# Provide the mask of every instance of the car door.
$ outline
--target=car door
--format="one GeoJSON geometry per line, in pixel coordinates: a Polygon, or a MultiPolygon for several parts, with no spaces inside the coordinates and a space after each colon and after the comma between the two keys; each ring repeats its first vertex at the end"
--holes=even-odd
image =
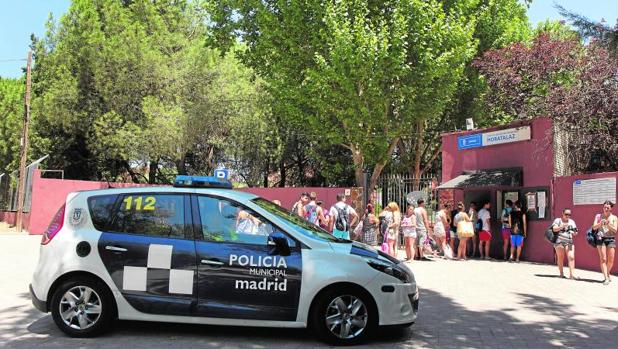
{"type": "Polygon", "coordinates": [[[223,198],[201,195],[193,196],[192,202],[198,266],[198,301],[196,311],[197,315],[206,317],[263,320],[296,321],[301,285],[302,263],[300,244],[265,219],[246,207],[236,202],[223,198]],[[269,236],[280,236],[286,240],[290,249],[284,256],[269,242],[269,236]]]}
{"type": "Polygon", "coordinates": [[[170,193],[128,193],[89,198],[89,205],[94,222],[98,221],[100,226],[96,228],[102,232],[98,245],[98,250],[104,265],[123,297],[137,310],[145,313],[175,315],[190,315],[197,299],[196,256],[192,230],[190,222],[190,195],[170,193]],[[111,212],[106,222],[105,215],[111,212]]]}

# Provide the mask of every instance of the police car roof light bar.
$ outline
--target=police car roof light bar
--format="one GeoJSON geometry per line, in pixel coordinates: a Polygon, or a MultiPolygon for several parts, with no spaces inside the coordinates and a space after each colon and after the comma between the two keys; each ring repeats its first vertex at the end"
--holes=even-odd
{"type": "Polygon", "coordinates": [[[218,178],[211,176],[198,176],[178,175],[175,180],[174,187],[206,188],[212,188],[231,189],[234,187],[230,181],[218,178]]]}

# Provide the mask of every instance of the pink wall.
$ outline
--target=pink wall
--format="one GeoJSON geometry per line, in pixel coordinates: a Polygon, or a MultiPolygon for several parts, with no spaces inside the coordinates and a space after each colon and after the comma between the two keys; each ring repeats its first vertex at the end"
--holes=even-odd
{"type": "MultiPolygon", "coordinates": [[[[65,180],[41,178],[41,172],[37,170],[34,172],[32,197],[30,213],[28,215],[28,221],[24,220],[24,228],[31,234],[42,234],[50,223],[53,216],[65,201],[67,195],[72,192],[84,190],[91,190],[109,188],[108,182],[87,181],[77,180],[65,180]]],[[[149,186],[146,184],[122,183],[111,183],[115,187],[149,186]]],[[[7,221],[3,217],[2,221],[7,221]]]]}
{"type": "MultiPolygon", "coordinates": [[[[442,139],[442,182],[446,182],[467,170],[489,169],[511,167],[523,167],[523,187],[550,187],[550,215],[547,219],[530,221],[528,227],[528,234],[523,251],[524,260],[546,263],[554,263],[553,248],[544,238],[544,233],[555,217],[559,217],[564,207],[572,207],[573,218],[579,226],[581,234],[576,238],[576,267],[599,271],[598,257],[595,249],[588,246],[585,237],[585,232],[589,228],[596,213],[600,212],[600,205],[583,205],[573,206],[572,189],[573,182],[578,179],[587,179],[612,176],[618,176],[618,172],[594,174],[566,177],[553,177],[553,153],[551,129],[551,120],[547,118],[537,119],[517,122],[509,125],[480,130],[443,134],[442,139]],[[521,126],[531,124],[531,140],[464,150],[457,149],[457,137],[471,134],[521,126]]],[[[501,236],[492,240],[492,250],[501,256],[501,236]]],[[[464,190],[454,190],[454,201],[463,200],[464,190]]],[[[479,188],[491,191],[492,201],[495,197],[495,190],[501,188],[479,188]]],[[[614,263],[613,272],[618,274],[618,263],[614,263]]],[[[618,214],[618,207],[613,211],[618,214]]]]}
{"type": "MultiPolygon", "coordinates": [[[[554,217],[558,217],[564,208],[571,208],[573,214],[572,218],[578,226],[580,234],[575,238],[576,252],[576,267],[597,271],[600,271],[597,251],[588,245],[585,236],[586,232],[592,225],[595,215],[602,212],[602,205],[573,205],[573,181],[580,180],[613,177],[618,179],[618,172],[609,172],[607,173],[602,173],[565,177],[557,177],[554,182],[554,200],[555,204],[554,211],[554,217]]],[[[618,261],[613,266],[612,273],[618,275],[618,261]]],[[[614,214],[618,215],[618,206],[615,206],[613,210],[614,214]]],[[[618,198],[618,189],[616,194],[618,198]]]]}
{"type": "MultiPolygon", "coordinates": [[[[50,223],[52,218],[59,208],[65,201],[67,195],[72,192],[86,190],[104,189],[109,187],[108,182],[51,179],[41,178],[41,174],[38,170],[34,172],[32,197],[30,213],[24,214],[24,229],[31,234],[42,234],[50,223]]],[[[241,191],[250,192],[270,200],[280,199],[283,206],[290,209],[302,192],[316,192],[318,199],[324,201],[324,207],[328,208],[336,202],[336,195],[345,191],[345,188],[246,188],[241,191]]],[[[15,225],[15,212],[0,212],[0,220],[15,225]]],[[[120,183],[111,183],[113,187],[151,186],[148,184],[120,183]]]]}
{"type": "Polygon", "coordinates": [[[523,121],[514,123],[507,126],[470,131],[442,134],[442,182],[445,182],[459,175],[466,170],[489,169],[512,167],[523,167],[523,186],[527,187],[534,186],[549,186],[553,173],[553,152],[551,132],[551,120],[546,118],[539,118],[532,121],[523,121]],[[458,150],[457,140],[458,136],[467,135],[483,132],[487,132],[526,125],[531,124],[531,140],[463,150],[458,150]]]}
{"type": "Polygon", "coordinates": [[[344,193],[347,188],[333,188],[311,187],[301,187],[299,188],[250,188],[240,189],[243,191],[249,192],[262,197],[271,201],[274,200],[280,200],[284,208],[291,209],[294,203],[298,201],[299,197],[302,192],[308,192],[306,193],[315,192],[317,195],[318,199],[324,202],[323,207],[329,210],[332,205],[336,203],[336,195],[339,193],[344,193]]]}

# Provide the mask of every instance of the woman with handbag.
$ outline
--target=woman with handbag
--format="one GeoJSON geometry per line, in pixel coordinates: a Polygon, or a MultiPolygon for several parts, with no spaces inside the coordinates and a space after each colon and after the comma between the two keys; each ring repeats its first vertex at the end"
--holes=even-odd
{"type": "Polygon", "coordinates": [[[565,278],[563,271],[563,263],[566,255],[568,261],[568,265],[570,274],[570,279],[577,279],[574,274],[575,257],[574,256],[574,237],[577,233],[577,228],[575,223],[571,218],[571,210],[567,208],[563,209],[562,218],[556,218],[552,225],[552,231],[557,235],[554,247],[557,258],[557,264],[561,278],[565,278]]]}
{"type": "Polygon", "coordinates": [[[461,260],[467,260],[467,240],[474,236],[474,228],[471,219],[465,211],[465,207],[464,203],[460,201],[457,205],[458,211],[454,218],[454,224],[457,228],[457,235],[459,242],[458,250],[456,259],[461,260]]]}
{"type": "Polygon", "coordinates": [[[615,239],[618,228],[618,217],[612,214],[612,209],[614,205],[611,201],[606,201],[603,205],[603,214],[596,214],[592,229],[597,232],[595,241],[599,258],[601,268],[604,278],[603,284],[608,285],[611,281],[610,275],[614,260],[615,255],[616,243],[615,239]]]}
{"type": "Polygon", "coordinates": [[[519,200],[517,200],[514,205],[513,209],[509,216],[509,225],[511,228],[511,242],[510,261],[514,261],[515,252],[516,250],[516,257],[515,261],[519,264],[524,239],[526,238],[527,234],[527,223],[525,214],[521,208],[521,204],[519,200]]]}

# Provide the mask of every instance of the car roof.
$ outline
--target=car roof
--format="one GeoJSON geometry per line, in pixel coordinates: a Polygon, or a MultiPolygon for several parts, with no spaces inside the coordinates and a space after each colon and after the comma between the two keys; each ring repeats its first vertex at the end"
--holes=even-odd
{"type": "Polygon", "coordinates": [[[102,189],[79,191],[76,193],[84,193],[88,196],[108,195],[130,193],[190,193],[211,195],[220,196],[240,201],[251,200],[258,197],[257,195],[251,193],[230,189],[208,188],[190,188],[166,186],[142,186],[140,187],[127,187],[102,189]]]}

